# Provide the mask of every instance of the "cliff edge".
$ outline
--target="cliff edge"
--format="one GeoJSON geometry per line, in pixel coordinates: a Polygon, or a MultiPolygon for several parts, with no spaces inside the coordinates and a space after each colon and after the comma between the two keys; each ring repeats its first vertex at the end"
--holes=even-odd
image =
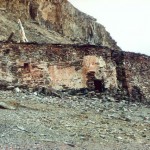
{"type": "Polygon", "coordinates": [[[27,37],[30,42],[45,43],[51,43],[72,44],[86,44],[106,46],[107,47],[116,50],[120,50],[115,41],[111,38],[110,34],[106,31],[104,26],[96,22],[96,19],[80,11],[74,7],[71,3],[66,0],[31,0],[33,1],[27,0],[0,0],[0,23],[1,31],[0,40],[5,41],[8,37],[12,31],[16,33],[13,39],[15,41],[20,41],[17,33],[18,31],[17,19],[21,19],[23,23],[27,37]]]}

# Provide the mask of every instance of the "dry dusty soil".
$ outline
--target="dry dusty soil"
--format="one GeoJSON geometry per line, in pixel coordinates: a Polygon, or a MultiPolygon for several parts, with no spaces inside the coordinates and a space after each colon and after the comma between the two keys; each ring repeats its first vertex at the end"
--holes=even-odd
{"type": "Polygon", "coordinates": [[[136,103],[130,104],[123,100],[119,103],[116,103],[114,99],[110,97],[101,99],[96,97],[80,96],[75,96],[63,95],[62,98],[57,97],[37,95],[37,93],[16,93],[12,91],[0,91],[0,150],[70,150],[138,150],[150,150],[150,110],[149,106],[136,103]]]}

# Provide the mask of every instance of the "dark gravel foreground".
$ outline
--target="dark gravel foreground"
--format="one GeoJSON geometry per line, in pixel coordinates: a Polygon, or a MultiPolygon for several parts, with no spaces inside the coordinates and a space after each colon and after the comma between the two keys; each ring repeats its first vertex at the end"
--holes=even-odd
{"type": "Polygon", "coordinates": [[[150,150],[150,106],[137,103],[132,103],[128,104],[124,99],[117,103],[114,98],[110,97],[97,98],[97,97],[78,96],[64,95],[61,98],[56,96],[47,96],[37,95],[37,93],[27,93],[8,91],[0,91],[0,150],[70,150],[150,150]]]}

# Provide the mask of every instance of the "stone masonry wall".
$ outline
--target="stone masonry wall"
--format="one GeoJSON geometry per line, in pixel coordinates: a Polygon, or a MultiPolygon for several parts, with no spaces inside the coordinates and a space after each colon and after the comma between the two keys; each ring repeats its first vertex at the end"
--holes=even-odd
{"type": "Polygon", "coordinates": [[[95,78],[100,79],[104,78],[106,88],[113,87],[117,87],[117,83],[115,66],[111,60],[111,53],[105,49],[101,48],[103,47],[82,46],[60,45],[46,45],[24,44],[1,44],[0,51],[1,51],[0,60],[0,64],[1,72],[0,79],[15,84],[25,85],[32,88],[37,86],[47,86],[47,87],[51,86],[58,90],[63,88],[64,86],[70,88],[83,88],[87,87],[87,74],[90,72],[94,72],[95,78]]]}
{"type": "Polygon", "coordinates": [[[150,101],[150,95],[149,97],[150,89],[150,57],[148,56],[126,52],[118,51],[114,51],[109,49],[105,47],[97,46],[84,45],[80,46],[74,45],[54,45],[46,44],[48,45],[28,44],[2,43],[0,45],[0,88],[6,88],[11,86],[26,87],[32,89],[38,87],[53,88],[57,90],[68,89],[78,89],[82,88],[97,89],[103,88],[101,87],[104,83],[104,89],[112,90],[115,89],[125,89],[128,93],[131,98],[137,99],[141,100],[145,98],[150,101]]]}
{"type": "Polygon", "coordinates": [[[141,101],[145,99],[150,100],[150,57],[145,55],[128,52],[119,52],[113,51],[112,56],[112,58],[116,63],[117,80],[119,81],[119,86],[124,88],[127,89],[128,94],[130,98],[134,101],[136,100],[141,101]]]}
{"type": "MultiPolygon", "coordinates": [[[[127,52],[129,53],[125,53],[124,59],[125,67],[126,71],[125,72],[127,82],[129,86],[130,93],[132,97],[140,98],[140,92],[141,94],[143,93],[147,99],[150,99],[150,57],[145,55],[141,55],[133,53],[131,53],[127,52]]],[[[143,96],[142,98],[144,98],[143,96]]]]}

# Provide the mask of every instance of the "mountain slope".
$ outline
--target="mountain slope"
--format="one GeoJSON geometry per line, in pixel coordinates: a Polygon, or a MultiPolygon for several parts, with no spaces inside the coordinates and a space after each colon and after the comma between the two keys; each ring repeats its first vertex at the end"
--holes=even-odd
{"type": "MultiPolygon", "coordinates": [[[[115,41],[111,38],[110,34],[106,31],[104,26],[96,22],[96,19],[80,11],[74,7],[66,0],[31,0],[33,1],[27,0],[15,0],[11,1],[7,0],[0,0],[0,19],[0,24],[1,30],[0,40],[6,39],[6,35],[9,35],[11,30],[17,31],[17,19],[21,19],[24,25],[28,39],[29,38],[30,43],[31,42],[35,41],[39,43],[65,43],[92,44],[97,45],[106,46],[112,49],[120,50],[115,41]],[[8,19],[8,24],[7,22],[5,19],[8,19]]],[[[17,40],[17,35],[16,33],[14,40],[17,40]]]]}

